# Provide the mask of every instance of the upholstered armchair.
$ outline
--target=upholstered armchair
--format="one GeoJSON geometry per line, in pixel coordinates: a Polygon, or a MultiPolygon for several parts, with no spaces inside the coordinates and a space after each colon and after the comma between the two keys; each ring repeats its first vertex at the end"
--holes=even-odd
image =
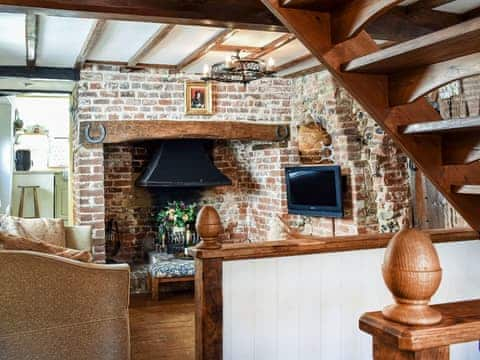
{"type": "MultiPolygon", "coordinates": [[[[0,359],[17,360],[31,359],[60,360],[92,359],[99,360],[117,360],[130,359],[129,320],[128,316],[129,294],[129,265],[103,265],[80,262],[48,254],[24,251],[11,251],[1,250],[0,255],[0,359]]],[[[74,236],[67,231],[67,246],[83,249],[91,247],[91,244],[80,241],[87,239],[79,233],[74,236]]]]}

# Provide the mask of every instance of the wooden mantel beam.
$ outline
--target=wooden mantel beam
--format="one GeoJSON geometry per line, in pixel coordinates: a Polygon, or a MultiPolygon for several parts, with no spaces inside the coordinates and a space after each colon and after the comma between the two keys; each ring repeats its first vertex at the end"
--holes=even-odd
{"type": "Polygon", "coordinates": [[[192,1],[164,0],[160,1],[144,0],[131,0],[127,1],[109,0],[84,0],[80,1],[66,0],[0,0],[0,12],[14,12],[31,13],[46,15],[110,19],[140,21],[145,21],[186,25],[196,25],[274,31],[286,31],[283,26],[265,7],[259,0],[212,0],[192,1]]]}
{"type": "Polygon", "coordinates": [[[247,140],[278,141],[288,139],[289,135],[289,128],[288,124],[273,124],[253,122],[227,121],[179,120],[181,121],[167,120],[133,120],[120,122],[110,121],[99,121],[85,122],[81,123],[80,134],[80,139],[82,144],[95,143],[118,143],[151,140],[184,139],[214,139],[247,140]],[[88,140],[89,135],[94,141],[88,140]]]}

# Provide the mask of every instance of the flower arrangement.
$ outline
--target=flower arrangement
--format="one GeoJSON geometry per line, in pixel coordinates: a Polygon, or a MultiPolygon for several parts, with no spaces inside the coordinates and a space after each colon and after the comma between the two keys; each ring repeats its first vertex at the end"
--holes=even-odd
{"type": "Polygon", "coordinates": [[[194,222],[196,218],[197,214],[197,204],[193,203],[188,205],[181,201],[174,201],[169,203],[165,208],[158,213],[157,218],[159,225],[166,229],[170,230],[175,227],[178,228],[185,228],[186,225],[194,222]]]}

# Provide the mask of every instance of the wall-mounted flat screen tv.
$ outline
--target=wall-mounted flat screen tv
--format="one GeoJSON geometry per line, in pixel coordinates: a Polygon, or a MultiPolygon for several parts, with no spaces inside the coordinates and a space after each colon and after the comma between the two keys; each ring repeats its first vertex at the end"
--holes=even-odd
{"type": "Polygon", "coordinates": [[[288,208],[289,213],[294,214],[311,216],[341,218],[344,214],[341,170],[340,166],[310,166],[306,167],[288,167],[285,169],[287,190],[288,208]]]}

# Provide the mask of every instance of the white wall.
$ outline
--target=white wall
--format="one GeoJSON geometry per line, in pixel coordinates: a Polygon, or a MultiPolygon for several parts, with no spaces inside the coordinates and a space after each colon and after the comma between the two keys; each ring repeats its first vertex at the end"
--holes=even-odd
{"type": "Polygon", "coordinates": [[[11,199],[12,173],[13,171],[12,159],[13,161],[12,120],[12,109],[11,105],[6,98],[2,98],[2,102],[0,104],[0,203],[0,213],[5,213],[6,209],[10,205],[11,199]]]}
{"type": "MultiPolygon", "coordinates": [[[[383,282],[381,271],[384,249],[252,260],[229,261],[224,263],[224,281],[224,360],[320,360],[372,360],[371,336],[358,330],[358,319],[364,312],[379,310],[392,302],[391,296],[383,282]]],[[[480,241],[437,244],[444,272],[441,287],[432,301],[438,303],[480,298],[480,241]]],[[[451,346],[451,360],[471,360],[480,358],[477,342],[451,346]]]]}

